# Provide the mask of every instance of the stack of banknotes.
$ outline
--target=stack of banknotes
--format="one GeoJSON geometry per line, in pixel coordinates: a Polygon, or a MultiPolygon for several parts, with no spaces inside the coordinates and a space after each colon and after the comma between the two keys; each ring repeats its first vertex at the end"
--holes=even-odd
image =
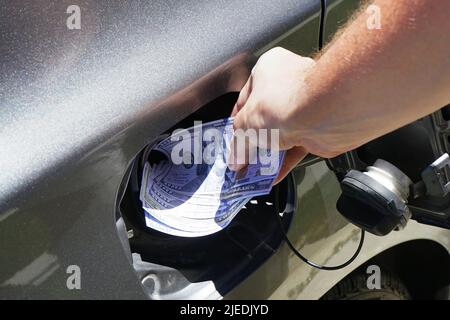
{"type": "MultiPolygon", "coordinates": [[[[251,198],[270,193],[273,181],[277,176],[284,157],[284,152],[277,152],[276,163],[260,160],[257,154],[255,163],[249,165],[244,171],[237,172],[229,169],[227,165],[231,141],[233,137],[233,118],[227,118],[211,122],[199,124],[172,134],[154,145],[152,150],[162,153],[167,159],[154,164],[146,163],[143,170],[140,197],[145,214],[145,219],[147,227],[175,236],[186,237],[196,237],[205,236],[219,231],[228,226],[233,219],[251,198]],[[260,170],[271,165],[273,170],[260,170]]],[[[264,150],[265,153],[270,155],[270,150],[264,150]]]]}

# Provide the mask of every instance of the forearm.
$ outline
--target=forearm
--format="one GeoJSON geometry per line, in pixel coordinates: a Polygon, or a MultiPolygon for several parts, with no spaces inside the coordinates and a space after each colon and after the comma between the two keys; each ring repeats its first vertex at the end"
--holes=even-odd
{"type": "MultiPolygon", "coordinates": [[[[301,98],[293,116],[297,125],[296,137],[317,141],[326,140],[328,144],[335,144],[337,152],[349,150],[428,114],[450,103],[450,20],[448,16],[450,12],[450,0],[379,0],[373,2],[381,8],[381,29],[368,30],[367,25],[368,15],[363,13],[354,21],[326,51],[318,61],[313,71],[306,79],[306,94],[298,94],[301,98]]],[[[299,144],[308,144],[309,141],[300,141],[299,144]]]]}

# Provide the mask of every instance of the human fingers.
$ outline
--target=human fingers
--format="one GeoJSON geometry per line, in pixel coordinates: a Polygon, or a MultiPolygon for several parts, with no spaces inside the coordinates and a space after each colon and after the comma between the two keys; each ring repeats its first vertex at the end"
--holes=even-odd
{"type": "Polygon", "coordinates": [[[273,184],[274,185],[278,184],[278,183],[286,177],[290,171],[295,168],[295,167],[301,160],[305,158],[308,153],[304,147],[298,146],[292,148],[288,150],[285,156],[284,162],[278,176],[275,180],[273,184]]]}

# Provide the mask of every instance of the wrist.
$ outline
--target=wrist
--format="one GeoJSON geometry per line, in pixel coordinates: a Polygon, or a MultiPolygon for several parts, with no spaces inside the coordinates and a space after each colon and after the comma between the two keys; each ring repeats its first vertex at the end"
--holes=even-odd
{"type": "Polygon", "coordinates": [[[311,84],[306,76],[297,87],[297,89],[292,99],[294,102],[286,115],[286,129],[287,135],[291,143],[295,146],[300,146],[305,144],[303,142],[305,138],[313,135],[313,130],[314,132],[317,125],[317,121],[321,118],[314,114],[318,112],[317,103],[318,97],[313,95],[311,84]]]}

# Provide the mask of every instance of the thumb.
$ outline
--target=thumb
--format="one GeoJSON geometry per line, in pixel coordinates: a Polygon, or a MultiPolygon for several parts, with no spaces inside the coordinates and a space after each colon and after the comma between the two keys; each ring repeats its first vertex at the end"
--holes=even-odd
{"type": "Polygon", "coordinates": [[[285,178],[289,172],[293,170],[294,168],[308,153],[304,147],[293,147],[292,149],[288,150],[285,157],[284,162],[278,176],[275,180],[273,184],[274,185],[278,184],[281,180],[285,178]]]}

